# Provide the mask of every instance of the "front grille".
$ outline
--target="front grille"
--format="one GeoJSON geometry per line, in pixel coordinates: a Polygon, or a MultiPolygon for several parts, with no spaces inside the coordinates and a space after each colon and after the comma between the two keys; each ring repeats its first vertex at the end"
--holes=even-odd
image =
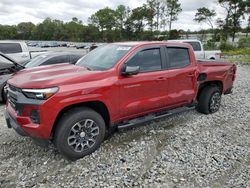
{"type": "Polygon", "coordinates": [[[8,101],[12,107],[12,108],[16,110],[15,111],[19,110],[17,108],[17,98],[18,92],[22,91],[21,90],[21,89],[14,87],[16,86],[9,85],[8,88],[8,101]]]}
{"type": "Polygon", "coordinates": [[[11,91],[16,92],[16,91],[21,92],[21,89],[9,84],[8,86],[11,91]]]}

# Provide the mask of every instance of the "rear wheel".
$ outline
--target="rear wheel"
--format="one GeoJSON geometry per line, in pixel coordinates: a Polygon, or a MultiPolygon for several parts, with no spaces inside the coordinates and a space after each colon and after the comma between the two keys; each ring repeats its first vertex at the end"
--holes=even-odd
{"type": "Polygon", "coordinates": [[[57,125],[57,128],[55,134],[55,144],[59,151],[61,153],[68,159],[72,160],[76,160],[90,154],[98,149],[104,139],[106,129],[105,127],[105,123],[101,115],[91,109],[87,108],[78,108],[72,110],[64,115],[57,125]]]}
{"type": "Polygon", "coordinates": [[[217,112],[219,110],[221,102],[221,93],[220,89],[216,86],[209,86],[205,88],[201,91],[198,101],[197,110],[198,111],[205,114],[209,114],[217,112]]]}

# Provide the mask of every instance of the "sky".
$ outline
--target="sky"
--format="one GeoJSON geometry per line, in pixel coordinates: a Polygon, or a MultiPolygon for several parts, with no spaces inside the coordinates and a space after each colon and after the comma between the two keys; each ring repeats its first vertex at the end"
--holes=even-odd
{"type": "MultiPolygon", "coordinates": [[[[17,24],[21,22],[32,22],[36,24],[42,22],[47,16],[53,19],[57,19],[65,21],[70,21],[72,17],[76,17],[81,20],[85,23],[88,23],[88,18],[99,9],[107,7],[107,6],[114,9],[119,5],[122,4],[131,8],[135,8],[142,5],[147,0],[37,0],[0,0],[0,24],[5,25],[12,25],[17,24]]],[[[186,30],[190,29],[191,31],[210,28],[205,24],[200,24],[193,21],[194,16],[197,9],[201,7],[206,7],[210,9],[215,9],[217,13],[217,18],[225,18],[225,14],[223,9],[219,6],[216,0],[178,0],[181,4],[182,12],[179,16],[178,21],[173,24],[172,29],[182,29],[186,30]]],[[[244,21],[243,26],[247,25],[244,21]]]]}

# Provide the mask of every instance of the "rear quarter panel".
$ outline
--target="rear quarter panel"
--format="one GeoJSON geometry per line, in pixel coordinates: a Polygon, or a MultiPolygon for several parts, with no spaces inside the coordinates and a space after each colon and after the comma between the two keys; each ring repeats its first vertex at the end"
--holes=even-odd
{"type": "Polygon", "coordinates": [[[234,64],[222,62],[212,62],[198,61],[198,66],[200,74],[201,73],[206,73],[207,75],[206,81],[221,81],[223,84],[223,93],[228,89],[232,87],[235,79],[236,69],[236,65],[234,64]]]}

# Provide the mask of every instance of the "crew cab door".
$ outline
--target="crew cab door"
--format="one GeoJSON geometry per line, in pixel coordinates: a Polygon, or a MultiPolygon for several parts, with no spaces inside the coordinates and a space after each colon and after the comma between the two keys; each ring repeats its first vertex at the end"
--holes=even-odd
{"type": "Polygon", "coordinates": [[[178,106],[183,104],[187,104],[192,102],[196,95],[197,87],[197,72],[196,62],[193,56],[192,59],[189,54],[191,49],[190,49],[183,47],[169,46],[165,48],[167,60],[167,66],[168,70],[167,75],[168,85],[167,89],[168,95],[167,106],[169,107],[173,107],[178,106]]]}
{"type": "Polygon", "coordinates": [[[120,105],[121,113],[120,111],[122,117],[130,117],[145,113],[151,111],[155,110],[162,107],[166,104],[167,96],[167,85],[165,65],[164,62],[166,62],[165,56],[164,47],[150,47],[142,49],[135,53],[126,63],[127,66],[140,66],[140,71],[138,74],[129,76],[121,76],[119,81],[120,85],[120,105]]]}

